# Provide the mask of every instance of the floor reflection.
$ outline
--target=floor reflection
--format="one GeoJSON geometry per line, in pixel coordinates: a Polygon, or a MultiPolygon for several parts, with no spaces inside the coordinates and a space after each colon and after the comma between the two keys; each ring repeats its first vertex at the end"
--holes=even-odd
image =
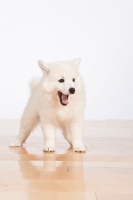
{"type": "Polygon", "coordinates": [[[11,150],[16,154],[19,156],[19,162],[18,160],[20,170],[22,174],[22,180],[26,180],[28,183],[28,185],[26,189],[27,195],[27,199],[30,200],[35,200],[39,198],[39,199],[43,199],[47,197],[47,199],[62,199],[67,197],[67,199],[76,199],[77,195],[77,199],[84,200],[86,199],[84,195],[85,191],[85,185],[83,173],[83,160],[84,154],[80,153],[76,153],[71,150],[73,149],[69,149],[64,153],[63,154],[57,153],[44,153],[44,154],[40,156],[40,155],[31,154],[26,148],[20,147],[22,148],[12,148],[11,150]]]}

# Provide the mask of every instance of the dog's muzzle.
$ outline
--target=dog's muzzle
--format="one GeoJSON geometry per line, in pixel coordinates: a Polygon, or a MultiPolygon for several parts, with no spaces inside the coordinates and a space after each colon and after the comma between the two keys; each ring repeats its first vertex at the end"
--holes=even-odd
{"type": "MultiPolygon", "coordinates": [[[[63,106],[66,106],[69,102],[68,101],[69,95],[63,94],[62,92],[58,91],[58,94],[60,102],[63,106]]],[[[75,88],[70,88],[69,90],[69,94],[74,94],[75,92],[75,88]]]]}
{"type": "Polygon", "coordinates": [[[58,94],[60,101],[60,103],[64,106],[65,106],[69,103],[68,100],[68,96],[70,95],[66,95],[59,91],[58,90],[58,94]]]}

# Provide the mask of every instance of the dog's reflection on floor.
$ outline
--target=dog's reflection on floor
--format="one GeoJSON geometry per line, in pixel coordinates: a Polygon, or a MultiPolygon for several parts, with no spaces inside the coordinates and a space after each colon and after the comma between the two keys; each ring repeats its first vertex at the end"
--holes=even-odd
{"type": "Polygon", "coordinates": [[[22,173],[22,179],[23,181],[27,181],[28,183],[26,190],[27,195],[27,199],[31,200],[41,199],[44,197],[46,197],[50,199],[62,199],[67,196],[69,200],[69,198],[74,199],[72,198],[76,199],[76,196],[82,200],[86,199],[84,195],[85,191],[85,186],[83,172],[83,158],[84,154],[80,153],[76,153],[71,150],[73,149],[69,149],[64,153],[63,154],[57,153],[45,153],[45,152],[40,156],[38,156],[34,154],[29,153],[26,148],[22,147],[18,147],[20,148],[11,148],[11,150],[19,156],[19,161],[18,161],[21,173],[22,173]]]}

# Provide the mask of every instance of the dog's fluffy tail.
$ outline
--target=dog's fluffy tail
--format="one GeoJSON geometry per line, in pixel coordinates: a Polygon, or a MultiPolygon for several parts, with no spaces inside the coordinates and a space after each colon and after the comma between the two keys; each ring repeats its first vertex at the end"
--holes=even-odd
{"type": "Polygon", "coordinates": [[[33,93],[36,87],[40,81],[40,78],[33,77],[29,83],[30,90],[31,94],[33,93]]]}

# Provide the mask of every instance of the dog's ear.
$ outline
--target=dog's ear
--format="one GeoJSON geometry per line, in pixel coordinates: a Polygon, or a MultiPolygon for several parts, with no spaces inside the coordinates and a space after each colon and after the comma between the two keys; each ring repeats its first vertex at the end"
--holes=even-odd
{"type": "Polygon", "coordinates": [[[39,67],[42,69],[45,74],[49,74],[50,70],[49,68],[49,64],[41,60],[39,60],[38,63],[39,67]]]}
{"type": "Polygon", "coordinates": [[[77,58],[73,60],[75,66],[78,67],[79,67],[81,60],[81,58],[77,58]]]}

